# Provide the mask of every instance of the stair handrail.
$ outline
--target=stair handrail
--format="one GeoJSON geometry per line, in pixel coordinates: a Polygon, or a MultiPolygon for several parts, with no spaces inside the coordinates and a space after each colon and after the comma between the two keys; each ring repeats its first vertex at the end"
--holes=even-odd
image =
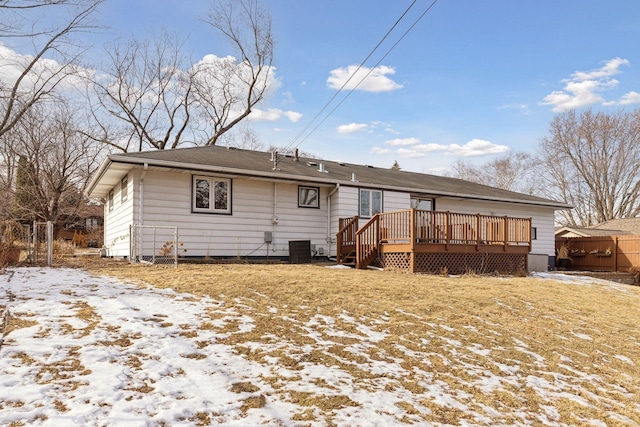
{"type": "Polygon", "coordinates": [[[357,224],[360,217],[357,216],[346,218],[340,218],[340,227],[338,232],[336,235],[336,260],[338,264],[343,264],[345,261],[345,256],[348,252],[347,247],[347,242],[355,244],[356,240],[357,224]]]}
{"type": "Polygon", "coordinates": [[[356,231],[356,268],[363,269],[367,267],[373,260],[377,254],[380,243],[379,222],[379,214],[375,214],[366,224],[356,231]]]}

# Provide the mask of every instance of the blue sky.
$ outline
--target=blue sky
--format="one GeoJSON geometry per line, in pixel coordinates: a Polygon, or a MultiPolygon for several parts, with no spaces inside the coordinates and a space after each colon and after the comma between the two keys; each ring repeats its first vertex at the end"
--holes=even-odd
{"type": "MultiPolygon", "coordinates": [[[[592,108],[607,111],[640,108],[640,2],[625,0],[596,1],[588,0],[440,0],[383,60],[383,56],[433,0],[417,0],[410,12],[364,67],[377,69],[312,133],[299,142],[300,149],[328,159],[390,167],[396,159],[405,170],[440,174],[458,159],[481,164],[508,150],[535,151],[554,115],[568,108],[592,108]]],[[[276,39],[275,64],[279,86],[256,113],[251,123],[262,143],[282,146],[290,144],[329,100],[348,73],[365,58],[413,0],[272,0],[265,2],[271,12],[276,39]]],[[[163,28],[189,38],[185,46],[196,61],[207,54],[227,55],[229,50],[200,19],[208,8],[206,0],[109,0],[102,7],[99,22],[110,27],[100,38],[104,40],[159,32],[163,28]]],[[[102,41],[96,36],[96,50],[102,41]]]]}

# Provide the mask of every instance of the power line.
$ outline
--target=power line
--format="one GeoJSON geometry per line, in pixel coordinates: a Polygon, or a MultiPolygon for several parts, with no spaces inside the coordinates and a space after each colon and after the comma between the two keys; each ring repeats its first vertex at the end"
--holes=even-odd
{"type": "MultiPolygon", "coordinates": [[[[304,139],[296,144],[296,142],[311,126],[341,92],[352,79],[393,31],[411,9],[415,5],[418,0],[414,0],[407,8],[366,57],[360,64],[355,71],[332,96],[312,119],[285,147],[286,150],[295,144],[296,147],[300,145],[304,140],[304,139]]],[[[306,136],[308,137],[317,127],[317,126],[306,136]]],[[[357,87],[361,82],[360,82],[355,86],[357,87]]],[[[330,112],[330,114],[335,110],[335,109],[330,112]]]]}
{"type": "MultiPolygon", "coordinates": [[[[434,0],[428,7],[412,24],[390,48],[375,64],[369,71],[340,101],[312,130],[293,147],[296,148],[300,145],[341,106],[344,102],[357,88],[389,54],[433,7],[437,2],[439,0],[434,0]]],[[[356,71],[349,78],[317,115],[313,119],[296,137],[292,142],[287,145],[287,148],[291,147],[294,142],[306,131],[317,118],[328,106],[342,90],[350,80],[354,77],[357,72],[363,65],[361,64],[356,71]]],[[[379,42],[376,48],[381,44],[379,42]]]]}

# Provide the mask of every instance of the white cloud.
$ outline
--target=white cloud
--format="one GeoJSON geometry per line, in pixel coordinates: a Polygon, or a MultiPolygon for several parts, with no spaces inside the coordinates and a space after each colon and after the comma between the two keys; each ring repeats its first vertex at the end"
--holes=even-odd
{"type": "Polygon", "coordinates": [[[375,147],[371,149],[371,153],[376,154],[380,154],[382,155],[387,154],[391,154],[392,152],[392,150],[384,148],[376,147],[375,147]]]}
{"type": "Polygon", "coordinates": [[[276,121],[281,119],[285,117],[294,123],[300,120],[303,114],[297,112],[291,111],[285,111],[274,108],[265,110],[257,109],[253,109],[248,119],[255,121],[276,121]]]}
{"type": "Polygon", "coordinates": [[[499,110],[512,110],[519,111],[523,114],[526,115],[530,114],[530,110],[528,105],[526,104],[507,104],[496,108],[499,110]]]}
{"type": "Polygon", "coordinates": [[[419,139],[415,138],[397,138],[395,139],[386,141],[385,143],[386,145],[397,146],[410,146],[418,144],[420,142],[419,139]]]}
{"type": "Polygon", "coordinates": [[[616,104],[613,102],[606,102],[599,93],[618,86],[619,81],[610,77],[621,72],[619,68],[624,65],[629,65],[629,61],[619,57],[607,61],[601,68],[587,72],[577,71],[572,74],[571,78],[561,81],[566,84],[562,90],[553,92],[546,96],[540,104],[552,106],[552,111],[557,112],[578,108],[600,103],[606,105],[616,104]]]}
{"type": "Polygon", "coordinates": [[[509,151],[509,147],[502,145],[498,145],[485,140],[478,139],[474,139],[461,146],[454,144],[449,145],[450,151],[454,154],[466,157],[480,156],[492,154],[500,154],[509,151]]]}
{"type": "MultiPolygon", "coordinates": [[[[66,90],[81,89],[84,85],[84,80],[95,77],[95,70],[81,67],[76,65],[68,64],[64,64],[52,59],[41,58],[34,66],[21,82],[21,90],[26,92],[38,88],[51,89],[55,84],[59,90],[66,90]],[[75,75],[64,75],[67,73],[78,73],[75,75]],[[58,83],[62,78],[62,83],[58,83]],[[55,74],[59,74],[56,78],[55,74]]],[[[28,65],[35,57],[18,53],[0,42],[0,87],[11,87],[25,70],[28,65]]]]}
{"type": "Polygon", "coordinates": [[[463,157],[473,157],[494,154],[504,153],[509,151],[509,147],[502,145],[498,145],[485,140],[474,139],[463,145],[455,144],[448,144],[448,145],[433,143],[414,145],[408,148],[400,148],[397,152],[401,157],[408,158],[417,158],[426,157],[428,153],[441,151],[447,156],[457,155],[463,157]]]}
{"type": "Polygon", "coordinates": [[[370,126],[364,123],[350,123],[350,124],[338,126],[337,128],[337,132],[341,134],[349,134],[357,132],[361,132],[367,130],[370,126]]]}
{"type": "Polygon", "coordinates": [[[327,80],[327,83],[330,88],[338,90],[346,83],[345,89],[349,90],[354,89],[370,92],[384,92],[391,91],[402,88],[404,85],[397,83],[387,76],[395,74],[395,69],[387,66],[380,66],[372,69],[365,67],[359,68],[354,65],[344,68],[338,68],[330,71],[330,75],[327,80]],[[349,79],[353,74],[353,78],[349,79]]]}
{"type": "Polygon", "coordinates": [[[583,72],[577,71],[572,75],[572,80],[576,81],[585,80],[600,79],[612,76],[620,73],[619,67],[623,65],[630,65],[629,61],[625,59],[617,57],[606,62],[604,66],[598,69],[587,72],[583,72]]]}
{"type": "Polygon", "coordinates": [[[639,92],[631,91],[623,96],[619,101],[621,105],[638,104],[640,103],[640,94],[639,92]]]}

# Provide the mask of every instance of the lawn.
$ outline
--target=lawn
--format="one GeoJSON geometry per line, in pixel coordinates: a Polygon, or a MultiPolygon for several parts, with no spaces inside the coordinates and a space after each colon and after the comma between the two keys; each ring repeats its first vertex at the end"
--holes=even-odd
{"type": "MultiPolygon", "coordinates": [[[[0,405],[0,415],[10,409],[12,425],[54,422],[60,414],[72,413],[78,394],[102,409],[102,415],[86,415],[80,419],[100,425],[105,420],[113,422],[116,410],[137,414],[141,425],[247,425],[338,426],[367,425],[555,425],[640,426],[640,288],[610,282],[469,276],[449,277],[404,274],[399,272],[329,268],[323,265],[182,265],[177,269],[120,264],[104,266],[94,265],[82,285],[69,280],[49,293],[79,319],[65,327],[43,326],[51,310],[23,307],[32,297],[20,298],[20,285],[4,285],[13,296],[2,305],[11,307],[0,357],[0,376],[13,373],[20,364],[28,364],[36,384],[39,372],[52,368],[52,350],[24,351],[23,340],[37,340],[44,330],[80,340],[109,331],[109,340],[95,338],[61,358],[66,369],[75,357],[80,365],[74,372],[97,371],[84,352],[92,346],[120,349],[111,364],[125,366],[126,377],[112,385],[117,399],[104,390],[92,399],[79,390],[96,382],[91,378],[72,387],[52,374],[43,387],[62,392],[57,409],[45,400],[38,405],[18,399],[0,405]],[[114,321],[108,319],[107,309],[96,296],[103,275],[121,278],[105,296],[106,301],[127,301],[114,321]],[[160,353],[148,349],[149,324],[164,347],[160,353]],[[137,307],[131,298],[147,295],[148,301],[137,307]],[[182,382],[187,386],[179,393],[165,391],[182,382]],[[198,369],[197,380],[183,382],[198,369]],[[124,307],[135,307],[125,316],[124,307]]],[[[29,376],[24,374],[20,386],[29,386],[29,376]]]]}

